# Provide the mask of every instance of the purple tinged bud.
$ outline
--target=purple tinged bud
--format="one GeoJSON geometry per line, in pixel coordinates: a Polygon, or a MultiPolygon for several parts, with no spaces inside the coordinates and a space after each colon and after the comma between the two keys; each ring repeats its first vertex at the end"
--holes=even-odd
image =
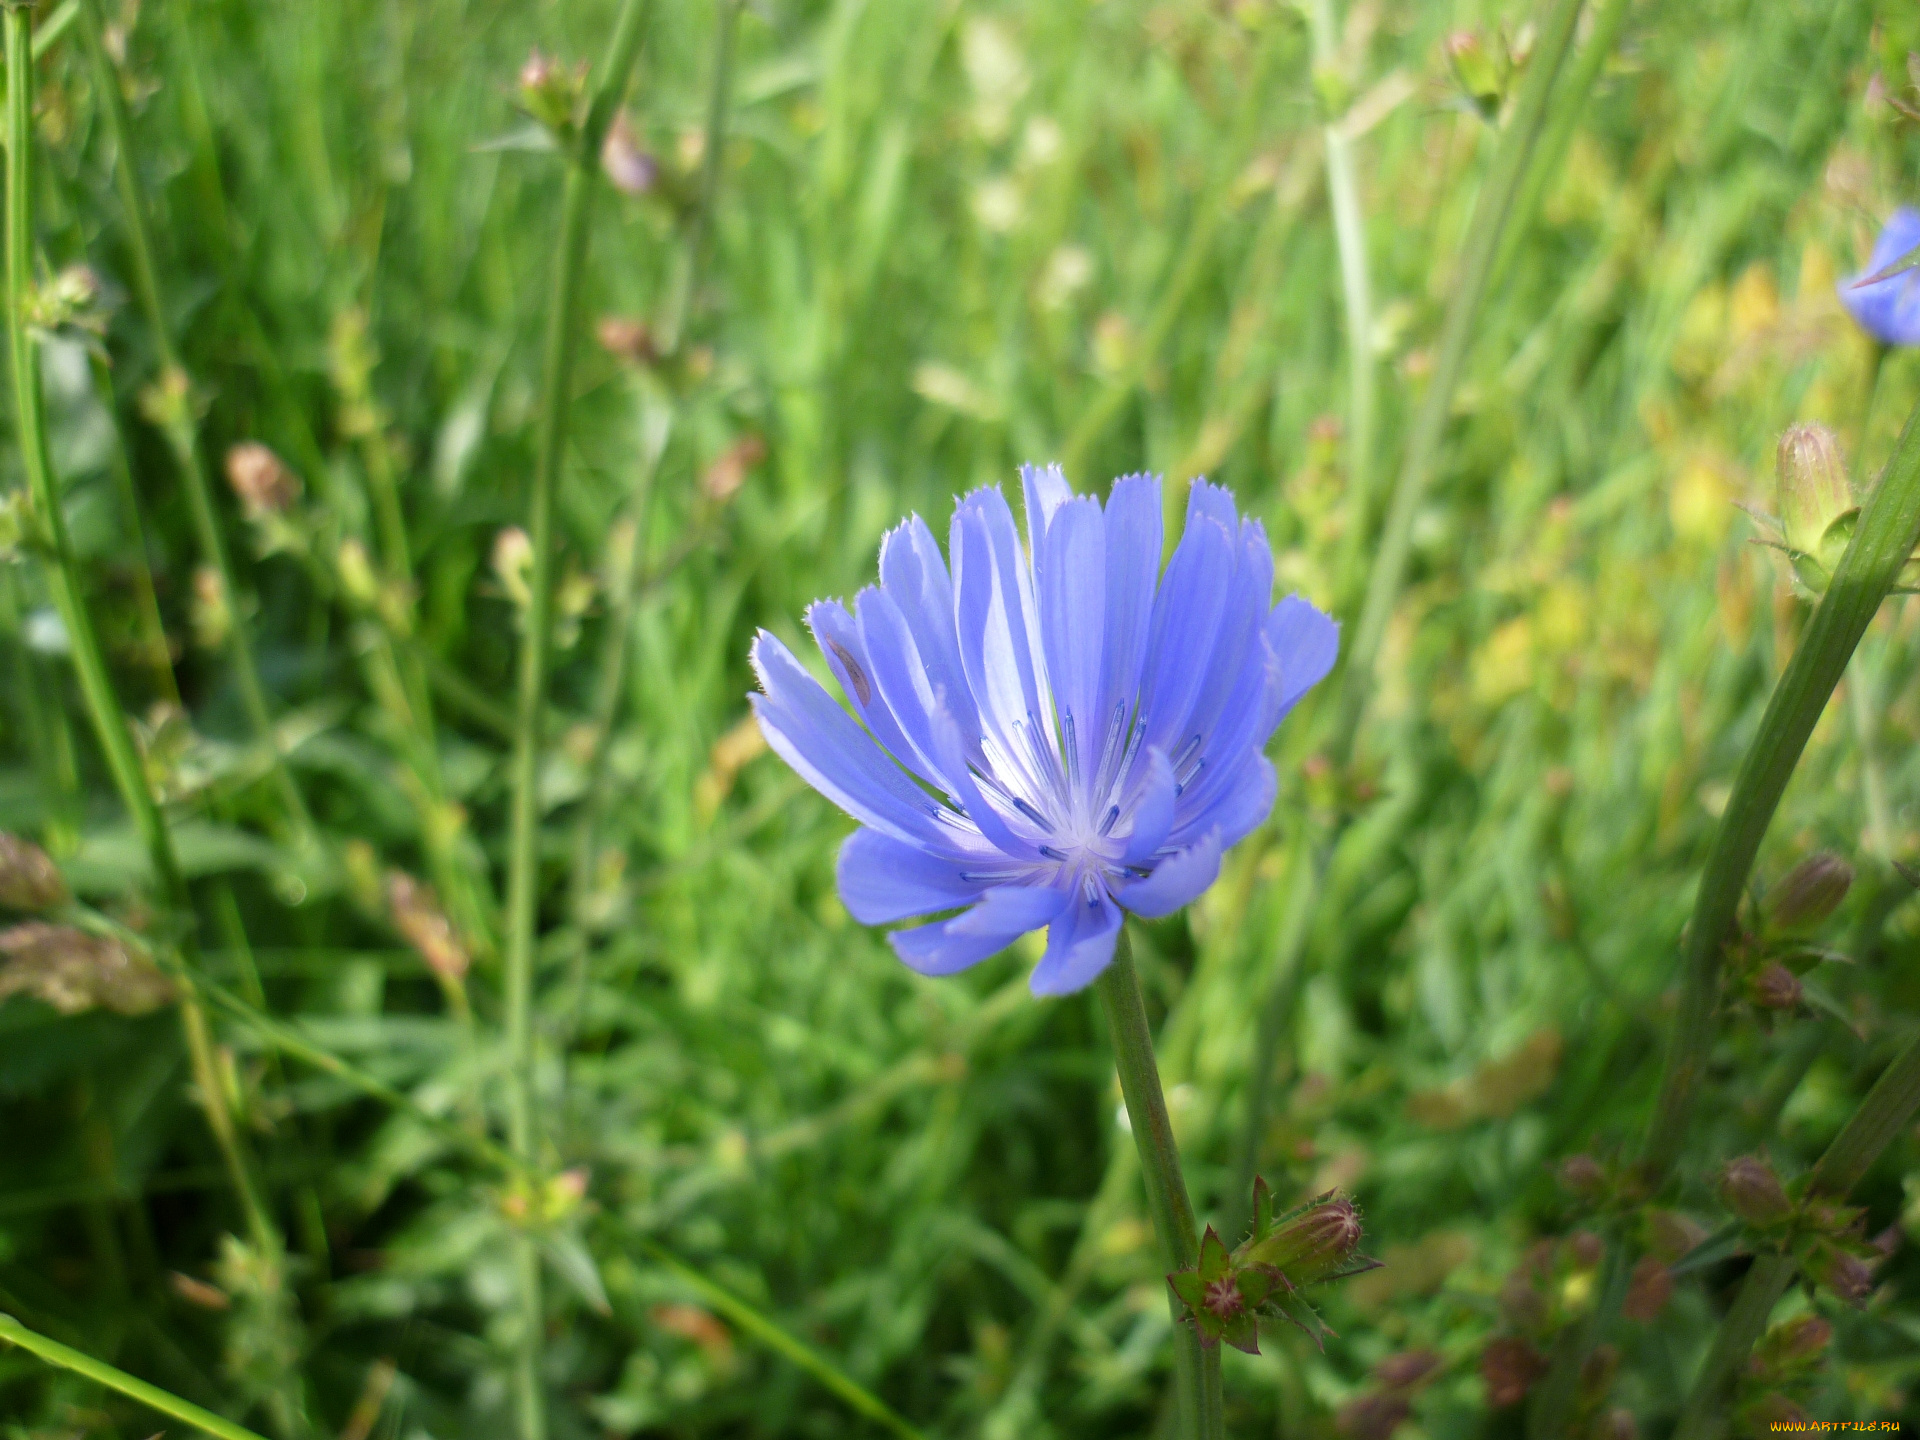
{"type": "Polygon", "coordinates": [[[16,910],[32,912],[54,908],[63,904],[70,898],[70,892],[62,875],[45,852],[31,842],[11,834],[0,832],[0,906],[16,910]]]}
{"type": "Polygon", "coordinates": [[[1374,1379],[1387,1390],[1409,1390],[1437,1371],[1443,1363],[1443,1357],[1433,1350],[1418,1349],[1394,1354],[1379,1362],[1374,1369],[1374,1379]]]}
{"type": "Polygon", "coordinates": [[[558,135],[564,135],[571,131],[585,91],[586,68],[570,69],[536,48],[531,53],[518,74],[518,87],[522,105],[533,118],[558,135]]]}
{"type": "Polygon", "coordinates": [[[1755,1005],[1768,1009],[1787,1010],[1797,1007],[1802,999],[1802,986],[1800,980],[1784,965],[1776,960],[1763,965],[1751,978],[1748,984],[1749,997],[1755,1005]]]}
{"type": "Polygon", "coordinates": [[[1276,1228],[1267,1238],[1247,1247],[1242,1257],[1246,1263],[1275,1266],[1294,1286],[1307,1285],[1339,1273],[1354,1259],[1363,1234],[1359,1214],[1349,1199],[1343,1196],[1318,1201],[1276,1228]]]}
{"type": "Polygon", "coordinates": [[[1596,1198],[1604,1191],[1607,1179],[1605,1169],[1593,1156],[1582,1153],[1571,1156],[1562,1162],[1558,1176],[1561,1186],[1571,1194],[1584,1199],[1596,1198]]]}
{"type": "Polygon", "coordinates": [[[1804,1268],[1809,1277],[1845,1302],[1856,1307],[1863,1306],[1873,1287],[1873,1273],[1867,1263],[1830,1242],[1822,1241],[1816,1244],[1804,1268]]]}
{"type": "Polygon", "coordinates": [[[1777,454],[1778,503],[1784,539],[1789,549],[1825,559],[1822,548],[1829,530],[1838,520],[1857,511],[1858,507],[1834,433],[1822,424],[1804,424],[1791,427],[1780,438],[1777,454]]]}
{"type": "Polygon", "coordinates": [[[1820,1315],[1807,1313],[1788,1321],[1771,1331],[1763,1344],[1769,1358],[1790,1362],[1810,1360],[1820,1355],[1831,1341],[1833,1330],[1831,1323],[1820,1315]]]}
{"type": "Polygon", "coordinates": [[[1547,1360],[1531,1343],[1518,1336],[1502,1336],[1491,1341],[1481,1354],[1480,1369],[1486,1386],[1489,1406],[1497,1409],[1517,1405],[1548,1368],[1547,1360]]]}
{"type": "Polygon", "coordinates": [[[1410,1414],[1411,1406],[1404,1396],[1396,1394],[1368,1393],[1359,1396],[1343,1404],[1335,1416],[1335,1432],[1349,1440],[1388,1440],[1410,1414]]]}
{"type": "Polygon", "coordinates": [[[1720,1190],[1722,1200],[1733,1213],[1748,1224],[1765,1227],[1780,1223],[1791,1215],[1793,1207],[1775,1171],[1763,1156],[1752,1155],[1737,1158],[1729,1163],[1722,1175],[1720,1190]]]}
{"type": "Polygon", "coordinates": [[[656,158],[642,148],[625,113],[615,115],[602,144],[601,157],[603,171],[614,188],[630,196],[640,196],[652,189],[658,177],[659,166],[656,158]]]}
{"type": "Polygon", "coordinates": [[[1660,1314],[1670,1300],[1675,1287],[1671,1269],[1654,1255],[1646,1255],[1635,1264],[1621,1308],[1622,1313],[1626,1318],[1643,1323],[1653,1320],[1660,1314]]]}
{"type": "Polygon", "coordinates": [[[1830,917],[1844,899],[1854,879],[1853,867],[1837,855],[1821,852],[1801,861],[1776,886],[1766,899],[1765,914],[1769,927],[1778,931],[1803,931],[1816,927],[1830,917]]]}

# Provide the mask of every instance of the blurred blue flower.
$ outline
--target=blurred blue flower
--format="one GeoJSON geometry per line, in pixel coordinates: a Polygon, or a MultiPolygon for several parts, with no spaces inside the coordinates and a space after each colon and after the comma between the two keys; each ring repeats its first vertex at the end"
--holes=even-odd
{"type": "Polygon", "coordinates": [[[1883,343],[1896,346],[1920,346],[1920,269],[1909,270],[1873,284],[1855,288],[1862,276],[1873,275],[1903,258],[1920,244],[1920,211],[1904,206],[1896,210],[1882,230],[1863,274],[1843,280],[1838,287],[1840,300],[1860,326],[1883,343]]]}
{"type": "Polygon", "coordinates": [[[1184,534],[1161,579],[1162,507],[1157,477],[1122,477],[1106,503],[1073,494],[1058,466],[1022,469],[1031,555],[1024,555],[1011,511],[998,488],[981,488],[959,501],[950,528],[952,576],[926,523],[912,516],[882,541],[879,586],[862,590],[850,611],[835,600],[814,603],[807,623],[866,730],[857,725],[773,634],[759,632],[752,659],[764,693],[751,698],[767,742],[811,785],[862,823],[838,855],[838,889],[851,915],[869,925],[959,910],[889,937],[903,962],[924,975],[954,974],[998,952],[1025,932],[1048,926],[1048,947],[1030,982],[1035,995],[1062,994],[1088,986],[1109,963],[1125,909],[1149,918],[1167,915],[1197,898],[1217,877],[1223,852],[1255,828],[1273,807],[1277,779],[1262,747],[1286,713],[1333,665],[1338,627],[1298,596],[1270,608],[1274,563],[1262,525],[1238,518],[1230,492],[1199,480],[1191,486],[1184,534]]]}

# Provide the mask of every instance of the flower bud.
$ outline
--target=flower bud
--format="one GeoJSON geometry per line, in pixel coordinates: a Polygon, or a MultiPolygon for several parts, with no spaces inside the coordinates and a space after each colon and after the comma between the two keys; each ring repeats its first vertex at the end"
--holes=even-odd
{"type": "Polygon", "coordinates": [[[227,477],[249,520],[257,521],[271,515],[283,514],[297,502],[301,493],[301,481],[272,449],[261,443],[249,441],[236,444],[228,450],[225,461],[227,477]]]}
{"type": "Polygon", "coordinates": [[[44,851],[29,841],[8,833],[0,832],[0,906],[22,911],[38,911],[62,905],[71,897],[62,875],[44,851]]]}
{"type": "Polygon", "coordinates": [[[1504,89],[1502,67],[1477,32],[1457,31],[1448,36],[1445,42],[1447,58],[1457,82],[1482,116],[1490,119],[1499,111],[1504,89]]]}
{"type": "Polygon", "coordinates": [[[1753,1155],[1736,1158],[1727,1165],[1720,1182],[1720,1196],[1730,1211],[1750,1225],[1764,1227],[1780,1223],[1792,1214],[1792,1205],[1775,1171],[1763,1156],[1753,1155]]]}
{"type": "Polygon", "coordinates": [[[1245,1247],[1242,1257],[1248,1263],[1275,1266],[1296,1288],[1334,1275],[1354,1260],[1363,1232],[1358,1213],[1349,1198],[1329,1196],[1310,1205],[1274,1229],[1265,1239],[1245,1247]]]}
{"type": "Polygon", "coordinates": [[[371,559],[364,544],[356,538],[349,537],[340,544],[337,554],[336,568],[342,589],[350,600],[361,607],[372,607],[379,601],[380,585],[373,569],[371,559]]]}
{"type": "Polygon", "coordinates": [[[1374,1379],[1387,1390],[1409,1390],[1426,1379],[1443,1364],[1443,1357],[1434,1351],[1425,1349],[1394,1353],[1374,1366],[1374,1379]]]}
{"type": "Polygon", "coordinates": [[[602,317],[596,327],[596,336],[601,347],[610,354],[630,364],[641,366],[651,365],[659,357],[650,326],[642,320],[613,316],[602,317]]]}
{"type": "Polygon", "coordinates": [[[1750,977],[1746,986],[1748,997],[1755,1005],[1765,1009],[1786,1010],[1796,1008],[1802,999],[1802,984],[1792,971],[1779,961],[1769,961],[1750,977]]]}
{"type": "Polygon", "coordinates": [[[63,1014],[77,1014],[100,1006],[127,1015],[145,1014],[170,1000],[174,993],[171,981],[145,957],[112,940],[68,926],[31,921],[0,932],[0,1001],[15,993],[30,993],[63,1014]]]}
{"type": "Polygon", "coordinates": [[[1840,455],[1834,432],[1821,425],[1797,425],[1784,432],[1777,451],[1777,502],[1781,517],[1782,537],[1798,580],[1810,593],[1821,594],[1851,535],[1852,522],[1859,510],[1840,455]]]}
{"type": "Polygon", "coordinates": [[[518,73],[518,86],[522,106],[532,117],[557,135],[563,137],[572,131],[580,104],[585,94],[586,68],[570,69],[535,48],[518,73]]]}
{"type": "Polygon", "coordinates": [[[1516,1336],[1503,1336],[1492,1340],[1481,1353],[1480,1369],[1487,1388],[1488,1405],[1497,1409],[1518,1404],[1537,1380],[1547,1371],[1546,1358],[1526,1340],[1516,1336]]]}
{"type": "Polygon", "coordinates": [[[1866,1262],[1829,1241],[1822,1240],[1816,1243],[1803,1269],[1810,1278],[1845,1302],[1856,1307],[1863,1306],[1873,1287],[1873,1274],[1866,1262]]]}
{"type": "Polygon", "coordinates": [[[717,504],[726,504],[741,487],[748,473],[765,458],[768,449],[765,442],[758,434],[748,434],[737,440],[717,457],[702,477],[701,488],[707,499],[717,504]]]}
{"type": "Polygon", "coordinates": [[[1637,1421],[1631,1410],[1621,1407],[1614,1407],[1597,1421],[1591,1433],[1599,1440],[1637,1440],[1639,1433],[1637,1421]]]}
{"type": "Polygon", "coordinates": [[[517,526],[508,526],[497,533],[491,555],[491,564],[497,578],[513,603],[523,608],[531,604],[531,579],[534,560],[533,549],[527,531],[517,526]]]}
{"type": "Polygon", "coordinates": [[[1579,1376],[1579,1390],[1590,1400],[1598,1400],[1610,1389],[1619,1369],[1621,1357],[1618,1347],[1611,1344],[1600,1344],[1593,1349],[1582,1364],[1579,1376]]]}
{"type": "Polygon", "coordinates": [[[232,631],[233,615],[228,594],[221,572],[212,566],[196,567],[192,576],[192,598],[189,609],[189,621],[196,643],[206,649],[217,649],[224,645],[232,631]]]}
{"type": "Polygon", "coordinates": [[[1785,1370],[1802,1366],[1816,1359],[1829,1344],[1833,1331],[1832,1324],[1819,1314],[1806,1313],[1772,1328],[1756,1347],[1747,1367],[1749,1375],[1777,1381],[1785,1370]]]}
{"type": "Polygon", "coordinates": [[[1577,1231],[1568,1238],[1568,1251],[1576,1267],[1583,1270],[1593,1270],[1599,1266],[1605,1255],[1605,1244],[1599,1236],[1589,1231],[1577,1231]]]}
{"type": "Polygon", "coordinates": [[[612,186],[624,194],[637,197],[652,189],[658,177],[659,167],[657,159],[641,147],[626,114],[622,111],[616,115],[606,134],[601,151],[602,168],[612,186]]]}
{"type": "Polygon", "coordinates": [[[1656,1257],[1650,1255],[1641,1257],[1631,1273],[1628,1289],[1622,1303],[1622,1314],[1629,1319],[1644,1323],[1656,1318],[1670,1300],[1675,1287],[1670,1269],[1656,1257]]]}
{"type": "Polygon", "coordinates": [[[1789,871],[1767,897],[1764,909],[1766,922],[1772,930],[1787,932],[1805,931],[1817,927],[1833,914],[1847,894],[1854,879],[1853,867],[1837,855],[1821,852],[1806,858],[1789,871]]]}
{"type": "Polygon", "coordinates": [[[1388,1440],[1409,1415],[1412,1407],[1405,1396],[1392,1394],[1370,1393],[1358,1396],[1341,1406],[1335,1416],[1335,1432],[1349,1440],[1388,1440]]]}
{"type": "Polygon", "coordinates": [[[431,887],[418,882],[404,872],[394,871],[387,876],[386,891],[390,911],[395,927],[433,973],[445,981],[454,982],[461,980],[469,969],[470,959],[431,887]]]}
{"type": "Polygon", "coordinates": [[[1561,1186],[1572,1195],[1584,1199],[1595,1199],[1605,1190],[1607,1178],[1604,1167],[1593,1156],[1582,1153],[1571,1156],[1562,1162],[1558,1175],[1561,1186]]]}

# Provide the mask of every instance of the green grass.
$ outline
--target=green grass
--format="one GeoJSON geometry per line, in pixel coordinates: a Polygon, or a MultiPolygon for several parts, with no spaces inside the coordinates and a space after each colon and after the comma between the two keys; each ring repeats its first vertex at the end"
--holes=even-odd
{"type": "MultiPolygon", "coordinates": [[[[189,723],[147,744],[195,902],[206,971],[325,1049],[449,1123],[434,1126],[264,1042],[232,1007],[213,1011],[230,1094],[286,1247],[293,1315],[226,1246],[245,1226],[193,1090],[177,1020],[0,1003],[0,1313],[266,1434],[293,1345],[313,1433],[386,1440],[513,1435],[517,1214],[545,1214],[546,1386],[553,1436],[882,1436],[1097,1437],[1164,1434],[1172,1346],[1148,1213],[1094,1001],[1026,998],[1027,949],[941,983],[914,978],[835,899],[831,860],[848,822],[746,739],[747,643],[760,625],[799,645],[804,604],[869,583],[881,532],[912,509],[942,533],[956,493],[1062,456],[1084,489],[1139,468],[1222,479],[1269,527],[1283,583],[1355,620],[1364,580],[1343,572],[1349,363],[1320,98],[1374,120],[1353,142],[1379,350],[1376,520],[1428,380],[1478,190],[1499,135],[1459,94],[1442,43],[1458,28],[1512,38],[1544,5],[1339,6],[1344,38],[1317,95],[1305,19],[1269,4],[745,5],[739,12],[710,219],[700,220],[718,6],[653,6],[627,109],[662,178],[648,197],[597,197],[555,527],[562,600],[542,761],[533,1182],[448,1133],[504,1133],[509,752],[519,612],[491,562],[498,532],[526,521],[563,158],[531,146],[514,79],[530,48],[598,65],[618,7],[469,0],[109,4],[168,323],[213,475],[234,442],[270,444],[305,482],[293,525],[316,559],[272,552],[219,488],[244,628],[323,852],[306,854],[257,747],[228,649],[195,638],[196,528],[173,446],[141,409],[162,353],[138,303],[112,144],[77,29],[65,30],[38,66],[36,227],[45,270],[86,262],[107,282],[100,386],[71,327],[45,357],[55,468],[121,703],[156,732],[169,691],[141,642],[144,555],[189,723]],[[396,928],[378,879],[396,867],[436,886],[474,963],[462,989],[437,982],[396,928]],[[340,591],[339,542],[388,557],[378,493],[390,475],[404,511],[410,586],[364,605],[340,591]],[[643,369],[593,343],[597,318],[683,315],[678,353],[643,369]],[[724,496],[714,462],[753,435],[766,455],[724,496]],[[623,520],[640,536],[631,604],[610,592],[623,520]],[[569,616],[569,577],[599,588],[569,616]]],[[[1555,1184],[1564,1156],[1631,1157],[1644,1137],[1681,978],[1681,938],[1720,808],[1808,613],[1735,499],[1773,509],[1773,442],[1791,421],[1833,424],[1865,482],[1920,399],[1920,356],[1891,352],[1861,434],[1871,353],[1834,298],[1893,204],[1920,199],[1920,131],[1868,88],[1906,95],[1920,28],[1900,5],[1634,5],[1583,106],[1561,85],[1466,361],[1349,772],[1302,764],[1330,701],[1288,722],[1280,807],[1194,911],[1137,931],[1136,954],[1200,1220],[1239,1213],[1240,1125],[1301,822],[1347,812],[1297,974],[1259,1168],[1287,1198],[1339,1183],[1358,1196],[1381,1270],[1326,1293],[1327,1343],[1269,1330],[1262,1357],[1225,1356],[1229,1435],[1326,1435],[1384,1356],[1431,1347],[1446,1363],[1411,1403],[1428,1437],[1520,1434],[1518,1411],[1489,1411],[1477,1364],[1528,1247],[1588,1227],[1641,1242],[1555,1184]]],[[[1920,1015],[1920,916],[1889,861],[1920,862],[1920,634],[1911,602],[1889,601],[1860,647],[1893,853],[1870,846],[1860,730],[1839,698],[1818,727],[1759,854],[1757,888],[1820,848],[1847,856],[1862,878],[1821,939],[1856,956],[1811,978],[1857,1024],[1728,1008],[1669,1204],[1718,1229],[1717,1166],[1760,1147],[1797,1175],[1833,1140],[1920,1015]]],[[[26,554],[0,568],[0,828],[40,839],[90,904],[137,925],[158,903],[66,662],[47,648],[45,572],[26,554]]],[[[1918,1420],[1920,1153],[1909,1125],[1855,1191],[1870,1232],[1912,1226],[1865,1311],[1791,1295],[1834,1321],[1835,1343],[1799,1399],[1818,1418],[1918,1420]]],[[[1739,1259],[1691,1271],[1657,1320],[1610,1325],[1622,1363],[1605,1401],[1666,1434],[1742,1276],[1739,1259]]],[[[0,1435],[144,1438],[162,1422],[87,1380],[0,1350],[0,1435]]],[[[0,486],[23,484],[10,410],[0,486]]]]}

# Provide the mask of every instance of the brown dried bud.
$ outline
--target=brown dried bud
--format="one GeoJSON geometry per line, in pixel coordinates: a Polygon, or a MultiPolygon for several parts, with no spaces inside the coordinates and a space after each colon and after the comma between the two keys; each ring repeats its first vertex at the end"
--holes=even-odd
{"type": "Polygon", "coordinates": [[[747,434],[738,439],[715,459],[702,478],[701,489],[706,498],[717,504],[726,504],[741,487],[748,473],[764,459],[767,453],[766,442],[758,434],[747,434]]]}
{"type": "Polygon", "coordinates": [[[1567,1243],[1570,1256],[1577,1267],[1584,1270],[1592,1270],[1599,1266],[1605,1255],[1605,1244],[1598,1235],[1587,1231],[1579,1231],[1570,1236],[1567,1243]]]}
{"type": "Polygon", "coordinates": [[[1803,987],[1797,976],[1780,961],[1769,961],[1750,977],[1747,984],[1748,997],[1758,1007],[1776,1010],[1789,1010],[1797,1007],[1803,998],[1803,987]]]}
{"type": "Polygon", "coordinates": [[[38,911],[62,905],[71,897],[62,874],[42,849],[23,838],[0,831],[0,906],[22,911],[38,911]]]}
{"type": "Polygon", "coordinates": [[[1727,1208],[1748,1224],[1764,1227],[1780,1223],[1792,1214],[1792,1205],[1777,1175],[1764,1156],[1753,1155],[1736,1158],[1727,1165],[1720,1182],[1720,1195],[1727,1208]]]}
{"type": "Polygon", "coordinates": [[[658,177],[659,167],[657,159],[641,147],[626,114],[624,111],[617,113],[602,143],[601,160],[603,171],[614,188],[630,196],[642,195],[651,190],[658,177]]]}
{"type": "Polygon", "coordinates": [[[1374,1367],[1374,1379],[1387,1390],[1406,1390],[1412,1388],[1433,1374],[1443,1364],[1443,1359],[1435,1350],[1417,1349],[1388,1356],[1374,1367]]]}
{"type": "Polygon", "coordinates": [[[1804,1268],[1809,1277],[1832,1292],[1836,1297],[1855,1307],[1863,1306],[1873,1287],[1873,1270],[1862,1259],[1827,1241],[1820,1241],[1815,1246],[1804,1268]]]}
{"type": "Polygon", "coordinates": [[[173,983],[144,956],[138,956],[118,942],[67,926],[32,921],[0,932],[0,1001],[15,993],[29,993],[65,1014],[76,1014],[99,1006],[127,1015],[146,1014],[173,999],[173,983]]]}
{"type": "Polygon", "coordinates": [[[608,315],[597,322],[596,331],[598,342],[609,354],[636,366],[650,366],[657,360],[658,354],[650,326],[643,320],[608,315]]]}
{"type": "Polygon", "coordinates": [[[1335,1432],[1352,1440],[1388,1440],[1410,1413],[1410,1403],[1403,1395],[1372,1393],[1359,1396],[1342,1405],[1335,1417],[1335,1432]]]}
{"type": "Polygon", "coordinates": [[[395,927],[436,975],[447,981],[460,981],[468,971],[470,959],[431,887],[418,882],[403,872],[393,871],[387,876],[387,899],[395,927]]]}
{"type": "Polygon", "coordinates": [[[1503,1336],[1492,1340],[1481,1354],[1480,1369],[1486,1385],[1489,1405],[1494,1408],[1503,1408],[1520,1403],[1531,1387],[1547,1370],[1547,1359],[1526,1340],[1516,1336],[1503,1336]]]}
{"type": "Polygon", "coordinates": [[[1832,524],[1858,509],[1840,454],[1837,438],[1831,430],[1817,423],[1792,426],[1782,435],[1777,452],[1778,501],[1783,537],[1788,548],[1823,559],[1823,543],[1832,524]]]}
{"type": "Polygon", "coordinates": [[[1561,1186],[1571,1194],[1584,1199],[1596,1198],[1606,1189],[1607,1177],[1604,1167],[1592,1155],[1576,1154],[1562,1161],[1558,1176],[1561,1186]]]}
{"type": "Polygon", "coordinates": [[[1765,908],[1766,923],[1774,930],[1790,932],[1809,930],[1821,924],[1835,911],[1847,894],[1854,878],[1853,868],[1837,855],[1821,852],[1802,860],[1778,883],[1767,897],[1765,908]]]}
{"type": "Polygon", "coordinates": [[[301,481],[272,449],[261,443],[249,441],[234,445],[227,452],[225,464],[229,484],[240,501],[248,519],[258,521],[272,515],[283,514],[297,502],[302,492],[301,481]]]}
{"type": "Polygon", "coordinates": [[[1628,1289],[1622,1303],[1622,1312],[1627,1318],[1644,1323],[1655,1319],[1670,1300],[1675,1287],[1670,1268],[1655,1257],[1650,1255],[1640,1258],[1631,1273],[1628,1289]]]}

